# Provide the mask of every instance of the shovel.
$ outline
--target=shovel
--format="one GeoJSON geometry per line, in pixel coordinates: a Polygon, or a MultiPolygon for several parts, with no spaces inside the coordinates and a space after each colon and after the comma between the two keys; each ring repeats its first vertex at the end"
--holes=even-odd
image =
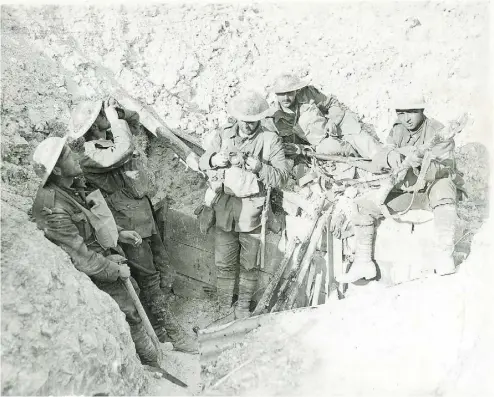
{"type": "MultiPolygon", "coordinates": [[[[132,284],[129,278],[124,278],[122,281],[130,296],[140,316],[144,326],[154,345],[158,352],[158,361],[161,362],[163,358],[163,353],[161,349],[160,343],[146,313],[132,284]]],[[[185,383],[173,376],[163,369],[159,367],[150,367],[153,371],[161,373],[164,378],[175,384],[184,388],[188,387],[185,383]]]]}

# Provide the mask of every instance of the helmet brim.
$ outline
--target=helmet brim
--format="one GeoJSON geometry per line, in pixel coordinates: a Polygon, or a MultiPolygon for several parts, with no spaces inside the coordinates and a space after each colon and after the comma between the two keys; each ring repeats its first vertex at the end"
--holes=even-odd
{"type": "Polygon", "coordinates": [[[98,117],[98,115],[102,108],[102,101],[94,101],[94,106],[89,114],[82,124],[76,127],[74,126],[73,121],[73,117],[69,122],[69,138],[72,140],[78,139],[85,135],[89,130],[98,117]]]}
{"type": "Polygon", "coordinates": [[[233,108],[233,105],[230,103],[228,106],[228,113],[233,117],[238,120],[246,122],[253,122],[262,120],[271,115],[271,109],[269,108],[265,111],[255,115],[246,115],[240,112],[233,108]]]}
{"type": "Polygon", "coordinates": [[[285,86],[276,86],[272,87],[271,92],[278,94],[289,92],[292,92],[303,88],[309,85],[309,81],[300,81],[299,83],[295,83],[285,86]]]}
{"type": "Polygon", "coordinates": [[[67,141],[68,137],[67,135],[61,139],[53,149],[53,156],[49,157],[49,162],[42,165],[46,168],[40,184],[43,187],[46,183],[62,153],[64,147],[67,141]]]}

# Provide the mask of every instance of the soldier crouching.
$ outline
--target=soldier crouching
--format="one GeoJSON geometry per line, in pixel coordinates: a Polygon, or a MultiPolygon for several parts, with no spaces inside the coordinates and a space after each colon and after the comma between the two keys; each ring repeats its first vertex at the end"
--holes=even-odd
{"type": "Polygon", "coordinates": [[[433,267],[437,275],[447,275],[455,272],[455,265],[453,256],[455,229],[457,214],[457,200],[461,198],[463,181],[456,169],[454,157],[455,144],[452,135],[449,136],[444,125],[424,114],[425,102],[422,95],[404,95],[396,102],[395,109],[398,117],[391,130],[385,148],[374,157],[373,162],[377,170],[402,170],[404,177],[390,190],[383,203],[372,193],[356,200],[356,210],[353,220],[356,238],[355,259],[349,272],[338,278],[338,282],[347,283],[356,281],[362,278],[369,279],[376,277],[376,268],[372,260],[373,239],[375,232],[375,220],[384,216],[394,216],[410,209],[419,209],[432,210],[434,217],[434,248],[433,267]],[[417,191],[412,194],[410,188],[415,186],[417,191]],[[429,159],[427,162],[424,155],[429,159]]]}

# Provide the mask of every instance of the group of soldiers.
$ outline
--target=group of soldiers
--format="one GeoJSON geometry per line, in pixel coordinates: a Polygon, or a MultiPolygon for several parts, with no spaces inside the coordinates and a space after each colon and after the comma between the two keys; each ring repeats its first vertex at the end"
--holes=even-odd
{"type": "MultiPolygon", "coordinates": [[[[33,205],[33,216],[47,238],[65,250],[78,270],[88,275],[98,288],[107,293],[115,300],[126,317],[139,357],[144,364],[156,365],[157,353],[132,300],[120,279],[130,278],[144,306],[148,309],[155,332],[161,342],[171,341],[176,350],[191,352],[197,350],[175,318],[170,308],[173,292],[174,269],[159,233],[145,175],[139,167],[140,159],[133,138],[141,131],[138,113],[121,107],[114,98],[104,101],[83,101],[73,109],[68,136],[46,138],[36,149],[33,157],[35,169],[42,181],[33,205]],[[70,143],[83,141],[79,154],[70,143]]],[[[413,148],[428,142],[444,125],[424,115],[425,103],[419,98],[405,97],[403,102],[395,105],[397,120],[392,126],[387,142],[383,144],[364,130],[356,114],[344,108],[334,96],[327,96],[294,75],[284,74],[275,79],[272,91],[278,96],[276,108],[270,107],[263,94],[252,90],[243,91],[229,102],[228,112],[234,121],[214,133],[199,161],[199,168],[208,175],[209,188],[206,194],[206,204],[213,212],[219,317],[230,313],[232,320],[250,316],[250,304],[257,286],[261,220],[268,189],[283,187],[292,172],[288,158],[302,155],[307,146],[317,153],[362,158],[370,161],[377,174],[408,166],[406,178],[387,197],[386,206],[397,213],[407,201],[406,194],[399,188],[415,182],[422,162],[421,153],[413,148]],[[234,287],[238,282],[238,293],[234,303],[234,287]]],[[[454,164],[454,140],[450,140],[433,146],[433,161],[427,171],[427,184],[417,197],[417,207],[433,210],[436,229],[437,256],[434,260],[435,272],[441,276],[455,272],[453,257],[456,205],[461,183],[454,164]]],[[[349,271],[337,281],[345,283],[376,277],[376,267],[372,259],[372,245],[376,220],[384,215],[373,199],[365,196],[355,202],[351,218],[356,237],[355,259],[349,271]]]]}

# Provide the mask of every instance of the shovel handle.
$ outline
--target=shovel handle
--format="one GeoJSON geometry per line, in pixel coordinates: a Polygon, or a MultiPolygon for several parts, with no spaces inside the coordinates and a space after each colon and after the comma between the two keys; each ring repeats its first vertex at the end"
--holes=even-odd
{"type": "Polygon", "coordinates": [[[124,278],[126,279],[121,279],[133,302],[140,316],[147,333],[158,351],[159,352],[161,351],[160,347],[160,343],[152,326],[147,315],[133,286],[129,278],[124,278]]]}

